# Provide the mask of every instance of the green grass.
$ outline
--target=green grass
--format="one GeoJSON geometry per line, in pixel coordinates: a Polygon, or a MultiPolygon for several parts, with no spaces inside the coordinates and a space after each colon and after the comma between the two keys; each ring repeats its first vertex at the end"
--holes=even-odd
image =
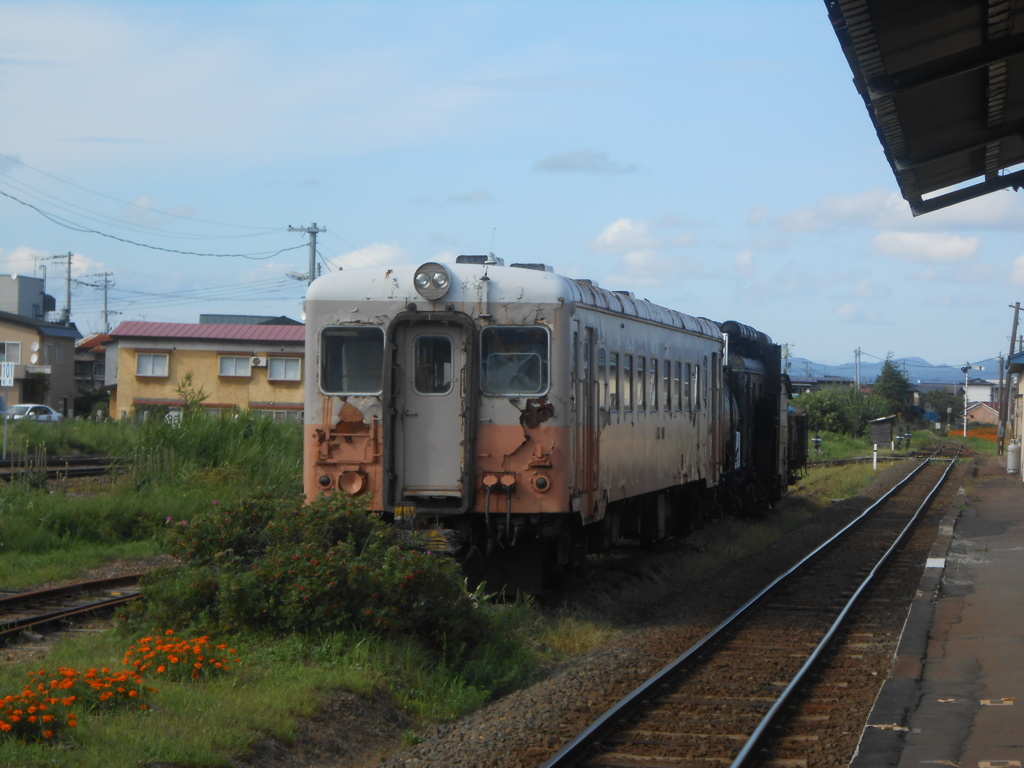
{"type": "MultiPolygon", "coordinates": [[[[299,719],[313,715],[335,691],[344,690],[366,695],[382,690],[422,724],[457,717],[481,706],[489,694],[464,683],[449,671],[432,665],[423,651],[410,645],[341,635],[303,637],[296,635],[282,638],[252,636],[232,642],[243,662],[223,677],[203,682],[177,682],[154,678],[149,711],[130,709],[79,716],[79,726],[63,744],[24,744],[0,738],[0,764],[26,766],[64,765],[80,768],[105,768],[111,765],[144,765],[156,762],[180,765],[229,766],[230,755],[242,753],[258,736],[267,735],[288,743],[293,740],[299,719]]],[[[129,640],[114,632],[61,641],[44,663],[37,660],[0,668],[0,692],[20,691],[31,672],[65,666],[83,670],[105,666],[118,670],[129,640]]]]}
{"type": "MultiPolygon", "coordinates": [[[[427,726],[472,712],[490,699],[530,682],[546,667],[609,642],[618,632],[612,627],[569,614],[546,617],[526,602],[503,606],[485,602],[480,605],[496,631],[452,670],[437,653],[407,640],[341,633],[275,636],[244,630],[222,639],[236,648],[244,662],[223,678],[197,683],[158,682],[147,712],[80,713],[79,726],[64,743],[25,745],[0,737],[0,765],[85,767],[161,763],[223,767],[263,734],[291,743],[301,721],[320,710],[338,691],[389,696],[413,721],[406,740],[414,741],[427,726]]],[[[25,425],[22,456],[43,450],[33,439],[46,439],[45,452],[112,453],[127,458],[127,466],[109,485],[84,488],[55,484],[14,483],[0,488],[0,587],[21,588],[67,578],[112,560],[160,555],[167,518],[189,519],[215,501],[225,504],[264,493],[283,498],[298,493],[301,474],[301,432],[298,425],[277,425],[243,416],[237,420],[201,419],[176,429],[156,419],[140,426],[100,424],[25,425]]],[[[781,505],[776,514],[763,521],[720,520],[691,538],[692,552],[674,564],[684,578],[700,578],[746,552],[762,548],[816,512],[808,496],[798,496],[781,505]]],[[[65,637],[42,659],[0,667],[0,697],[20,690],[30,669],[119,667],[125,650],[139,635],[133,630],[65,637]]],[[[810,469],[804,483],[818,499],[850,495],[869,480],[858,466],[829,470],[810,469]]],[[[865,455],[864,446],[829,435],[823,445],[828,456],[865,455]]]]}

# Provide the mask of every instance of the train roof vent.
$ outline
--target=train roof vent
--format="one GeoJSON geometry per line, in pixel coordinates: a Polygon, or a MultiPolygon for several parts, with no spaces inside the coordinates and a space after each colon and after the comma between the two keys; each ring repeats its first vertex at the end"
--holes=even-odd
{"type": "Polygon", "coordinates": [[[456,263],[463,264],[492,265],[499,266],[503,266],[504,262],[501,258],[497,257],[492,253],[487,254],[469,255],[461,255],[457,256],[456,263]]]}
{"type": "Polygon", "coordinates": [[[528,269],[552,273],[554,271],[551,266],[540,263],[513,263],[510,267],[517,268],[528,269]]]}
{"type": "Polygon", "coordinates": [[[627,297],[631,299],[635,299],[635,295],[633,292],[624,290],[615,290],[614,293],[622,295],[627,297]]]}
{"type": "Polygon", "coordinates": [[[576,282],[582,285],[595,288],[600,287],[596,281],[589,279],[576,279],[576,282]]]}

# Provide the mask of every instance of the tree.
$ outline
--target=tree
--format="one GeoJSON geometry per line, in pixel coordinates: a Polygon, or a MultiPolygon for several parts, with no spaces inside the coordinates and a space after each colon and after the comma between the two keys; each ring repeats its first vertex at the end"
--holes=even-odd
{"type": "Polygon", "coordinates": [[[201,405],[209,396],[201,385],[197,389],[193,384],[193,375],[190,370],[178,384],[176,391],[183,401],[182,412],[183,418],[191,418],[200,413],[201,405]]]}
{"type": "Polygon", "coordinates": [[[899,371],[890,354],[885,360],[882,369],[873,386],[872,393],[887,402],[890,406],[890,413],[906,413],[910,406],[911,386],[907,378],[899,371]]]}
{"type": "Polygon", "coordinates": [[[887,415],[888,403],[872,394],[865,394],[851,386],[836,386],[802,394],[792,402],[807,411],[809,428],[813,431],[823,431],[846,434],[856,437],[863,435],[869,420],[887,415]]]}

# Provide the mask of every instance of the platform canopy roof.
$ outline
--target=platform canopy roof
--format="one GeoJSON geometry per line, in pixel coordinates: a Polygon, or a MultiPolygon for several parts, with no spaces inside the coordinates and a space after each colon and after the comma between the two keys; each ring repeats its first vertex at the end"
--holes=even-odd
{"type": "Polygon", "coordinates": [[[833,27],[852,70],[854,82],[864,102],[900,188],[915,216],[999,190],[1024,186],[1024,6],[1024,0],[825,0],[833,27]]]}

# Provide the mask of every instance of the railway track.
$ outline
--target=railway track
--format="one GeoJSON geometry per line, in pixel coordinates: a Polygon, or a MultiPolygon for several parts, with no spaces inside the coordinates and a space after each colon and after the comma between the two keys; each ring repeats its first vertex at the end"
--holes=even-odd
{"type": "Polygon", "coordinates": [[[76,477],[89,477],[103,475],[120,466],[120,459],[98,456],[79,456],[75,457],[55,457],[40,463],[30,459],[14,459],[0,460],[0,480],[9,481],[25,476],[45,472],[46,478],[52,480],[76,477]]]}
{"type": "MultiPolygon", "coordinates": [[[[679,766],[750,766],[762,759],[765,742],[776,733],[777,722],[789,714],[789,705],[824,658],[829,647],[857,603],[928,506],[952,468],[953,460],[936,455],[922,462],[919,467],[835,536],[783,574],[671,663],[597,719],[541,767],[589,766],[596,768],[675,768],[679,766]]],[[[785,765],[801,765],[799,735],[776,741],[772,749],[786,753],[785,765]]]]}
{"type": "Polygon", "coordinates": [[[73,617],[112,608],[139,597],[137,586],[141,573],[88,581],[57,587],[17,593],[0,594],[0,643],[6,643],[30,630],[36,631],[65,622],[73,617]]]}

